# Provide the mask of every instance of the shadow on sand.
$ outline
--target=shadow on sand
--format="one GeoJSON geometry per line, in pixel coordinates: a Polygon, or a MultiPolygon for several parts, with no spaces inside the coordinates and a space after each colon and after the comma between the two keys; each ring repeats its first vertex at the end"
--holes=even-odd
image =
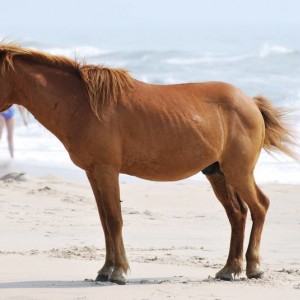
{"type": "MultiPolygon", "coordinates": [[[[97,287],[101,287],[116,285],[115,283],[107,282],[96,282],[91,279],[86,279],[82,281],[59,281],[55,280],[35,281],[28,281],[8,282],[0,283],[0,289],[10,289],[43,288],[80,288],[97,287]]],[[[193,280],[181,277],[167,277],[163,278],[152,278],[136,279],[132,279],[128,280],[127,285],[146,285],[167,283],[176,282],[180,282],[184,283],[188,281],[190,282],[195,280],[193,280]]]]}

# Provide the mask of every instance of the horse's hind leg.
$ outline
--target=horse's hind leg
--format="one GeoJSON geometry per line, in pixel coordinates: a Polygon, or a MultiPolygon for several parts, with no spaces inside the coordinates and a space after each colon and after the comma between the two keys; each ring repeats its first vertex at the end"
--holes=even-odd
{"type": "Polygon", "coordinates": [[[240,176],[239,178],[233,178],[234,180],[230,181],[239,196],[248,206],[250,210],[253,223],[248,247],[246,254],[247,265],[246,270],[246,274],[248,278],[262,278],[263,273],[260,269],[260,255],[259,257],[261,236],[265,219],[266,214],[269,206],[269,200],[262,192],[255,183],[253,176],[253,173],[249,175],[244,177],[240,176]]]}
{"type": "Polygon", "coordinates": [[[247,212],[247,207],[244,202],[240,199],[233,189],[227,184],[225,176],[220,172],[206,176],[210,182],[215,194],[225,209],[231,226],[231,237],[230,248],[228,258],[225,266],[216,274],[216,278],[219,278],[225,280],[232,280],[232,274],[237,275],[242,271],[243,254],[243,250],[244,234],[247,212]]]}

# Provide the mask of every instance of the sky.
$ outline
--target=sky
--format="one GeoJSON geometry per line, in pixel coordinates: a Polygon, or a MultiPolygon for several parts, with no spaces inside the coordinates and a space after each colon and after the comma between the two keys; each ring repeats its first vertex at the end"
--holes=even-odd
{"type": "Polygon", "coordinates": [[[300,28],[300,0],[253,0],[249,1],[233,0],[122,0],[87,0],[83,1],[69,0],[51,0],[46,1],[30,0],[10,0],[1,2],[0,36],[15,40],[26,39],[54,40],[55,37],[62,37],[56,41],[63,42],[64,38],[71,37],[81,39],[85,37],[87,41],[92,41],[96,37],[107,39],[109,35],[118,33],[121,39],[126,40],[126,35],[135,35],[143,41],[143,33],[173,35],[176,39],[176,33],[181,37],[188,35],[196,29],[203,31],[215,28],[221,32],[225,29],[232,30],[242,27],[263,30],[267,27],[279,28],[283,26],[288,26],[300,28]]]}

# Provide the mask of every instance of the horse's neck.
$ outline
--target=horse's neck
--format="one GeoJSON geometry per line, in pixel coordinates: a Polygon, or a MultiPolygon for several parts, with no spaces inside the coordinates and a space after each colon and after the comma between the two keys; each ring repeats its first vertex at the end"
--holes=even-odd
{"type": "Polygon", "coordinates": [[[64,144],[69,142],[67,140],[71,130],[76,130],[76,121],[82,114],[90,112],[88,104],[87,94],[83,83],[77,74],[66,71],[35,63],[24,62],[20,61],[16,66],[15,79],[16,83],[18,103],[27,108],[37,120],[60,139],[64,144]]]}

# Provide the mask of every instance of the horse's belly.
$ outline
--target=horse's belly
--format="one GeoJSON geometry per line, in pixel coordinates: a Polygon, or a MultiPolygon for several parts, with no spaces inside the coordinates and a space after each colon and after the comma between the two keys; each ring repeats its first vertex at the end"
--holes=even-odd
{"type": "Polygon", "coordinates": [[[206,167],[200,167],[188,170],[184,168],[180,169],[178,167],[176,168],[165,168],[161,167],[159,168],[150,168],[136,169],[138,168],[128,170],[124,170],[122,173],[129,175],[135,176],[143,179],[155,181],[173,181],[185,179],[194,175],[201,171],[201,170],[205,168],[206,167]]]}
{"type": "Polygon", "coordinates": [[[217,156],[215,152],[209,153],[206,151],[202,151],[198,150],[196,154],[192,151],[183,153],[177,153],[175,151],[168,153],[161,153],[161,155],[154,156],[152,155],[136,158],[127,163],[124,164],[122,168],[122,173],[138,177],[144,179],[156,181],[174,181],[187,178],[196,174],[217,160],[217,156]]]}
{"type": "Polygon", "coordinates": [[[196,170],[184,172],[178,172],[174,173],[168,172],[161,172],[157,173],[151,172],[141,172],[125,173],[125,174],[138,177],[142,179],[154,181],[173,181],[182,180],[190,177],[196,174],[202,170],[200,169],[196,169],[196,170]]]}

